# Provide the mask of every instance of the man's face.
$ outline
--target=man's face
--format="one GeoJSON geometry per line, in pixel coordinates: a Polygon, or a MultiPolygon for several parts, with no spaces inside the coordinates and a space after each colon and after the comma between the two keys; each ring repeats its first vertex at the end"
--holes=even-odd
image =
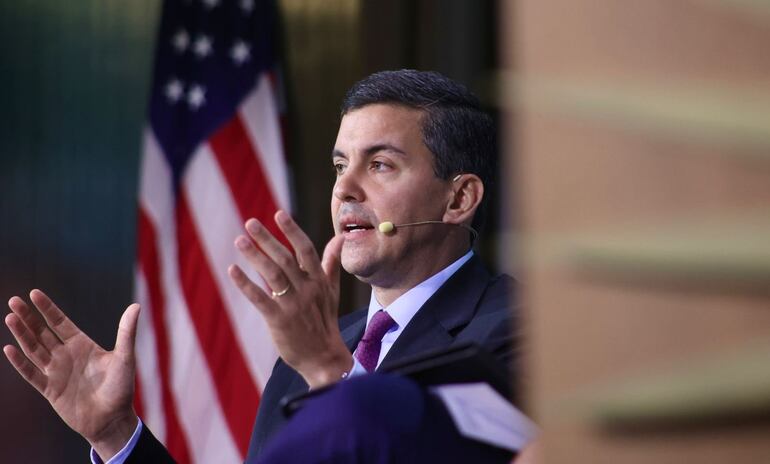
{"type": "Polygon", "coordinates": [[[398,229],[388,236],[376,230],[380,222],[389,221],[398,224],[428,220],[442,220],[451,192],[450,182],[436,178],[433,169],[433,155],[423,143],[421,129],[422,111],[401,106],[384,104],[373,104],[349,112],[342,119],[333,154],[333,161],[337,176],[331,202],[331,209],[335,232],[344,234],[345,238],[341,258],[343,268],[368,283],[383,286],[396,283],[399,277],[410,273],[414,266],[425,266],[425,256],[447,231],[440,226],[426,226],[398,229]]]}

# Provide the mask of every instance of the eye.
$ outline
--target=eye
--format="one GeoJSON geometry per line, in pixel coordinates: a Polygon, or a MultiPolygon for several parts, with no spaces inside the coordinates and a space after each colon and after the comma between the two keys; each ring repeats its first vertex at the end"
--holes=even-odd
{"type": "Polygon", "coordinates": [[[390,169],[389,165],[382,161],[375,160],[371,162],[371,168],[375,171],[384,171],[390,169]]]}
{"type": "Polygon", "coordinates": [[[335,162],[334,164],[333,162],[333,169],[336,175],[341,175],[344,171],[346,167],[343,163],[339,162],[335,162]]]}

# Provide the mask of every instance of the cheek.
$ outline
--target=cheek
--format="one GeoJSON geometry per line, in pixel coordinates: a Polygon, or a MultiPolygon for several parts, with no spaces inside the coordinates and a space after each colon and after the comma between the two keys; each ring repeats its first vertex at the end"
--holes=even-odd
{"type": "Polygon", "coordinates": [[[340,207],[340,203],[333,198],[332,198],[330,206],[330,212],[332,224],[335,230],[337,230],[337,213],[340,207]]]}
{"type": "Polygon", "coordinates": [[[407,216],[417,216],[417,220],[426,220],[431,218],[423,218],[427,215],[433,215],[437,211],[441,209],[444,201],[444,193],[424,183],[420,184],[415,182],[407,188],[402,189],[399,194],[391,196],[392,205],[391,210],[399,214],[407,216]]]}

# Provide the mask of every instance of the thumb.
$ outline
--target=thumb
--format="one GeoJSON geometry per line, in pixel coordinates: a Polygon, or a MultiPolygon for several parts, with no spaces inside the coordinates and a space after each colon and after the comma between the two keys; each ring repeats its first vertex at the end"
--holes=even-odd
{"type": "Polygon", "coordinates": [[[339,286],[340,267],[340,258],[342,247],[344,243],[344,237],[341,235],[335,235],[327,244],[324,250],[321,264],[324,272],[335,287],[335,288],[339,286]]]}
{"type": "Polygon", "coordinates": [[[134,353],[134,348],[140,310],[140,304],[133,303],[124,312],[119,323],[115,346],[115,352],[127,359],[133,359],[134,353]]]}

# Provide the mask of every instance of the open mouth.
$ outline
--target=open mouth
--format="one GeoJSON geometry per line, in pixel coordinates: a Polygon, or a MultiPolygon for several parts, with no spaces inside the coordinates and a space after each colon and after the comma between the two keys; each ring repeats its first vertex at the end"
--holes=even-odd
{"type": "Polygon", "coordinates": [[[373,230],[373,226],[366,224],[351,223],[343,225],[343,232],[348,233],[359,233],[364,232],[369,230],[373,230]]]}
{"type": "Polygon", "coordinates": [[[376,227],[375,224],[377,220],[374,214],[363,210],[353,211],[353,207],[348,207],[349,211],[339,213],[337,225],[341,234],[345,236],[347,240],[353,240],[357,238],[363,239],[371,236],[376,227]]]}

